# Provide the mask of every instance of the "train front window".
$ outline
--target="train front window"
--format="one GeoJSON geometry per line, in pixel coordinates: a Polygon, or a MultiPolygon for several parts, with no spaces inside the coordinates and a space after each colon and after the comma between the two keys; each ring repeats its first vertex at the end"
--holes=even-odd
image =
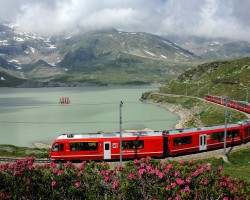
{"type": "Polygon", "coordinates": [[[58,152],[59,148],[58,147],[58,143],[55,143],[52,148],[52,152],[58,152]]]}

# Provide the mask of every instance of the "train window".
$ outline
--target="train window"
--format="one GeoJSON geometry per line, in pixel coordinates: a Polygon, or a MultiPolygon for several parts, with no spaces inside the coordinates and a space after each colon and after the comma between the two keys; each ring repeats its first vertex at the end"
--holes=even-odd
{"type": "Polygon", "coordinates": [[[105,150],[109,150],[110,148],[110,144],[109,143],[105,143],[105,150]]]}
{"type": "Polygon", "coordinates": [[[187,137],[182,137],[174,138],[174,146],[184,145],[187,144],[191,144],[192,142],[192,137],[190,136],[185,136],[187,137]]]}
{"type": "Polygon", "coordinates": [[[232,131],[228,131],[227,134],[227,138],[238,137],[239,135],[239,131],[237,130],[230,130],[232,131]]]}
{"type": "Polygon", "coordinates": [[[144,141],[140,141],[136,140],[137,141],[123,141],[122,144],[122,149],[133,149],[137,148],[136,149],[140,148],[144,148],[144,141]]]}
{"type": "Polygon", "coordinates": [[[52,152],[58,152],[58,143],[55,143],[52,148],[52,152]]]}
{"type": "Polygon", "coordinates": [[[211,136],[211,140],[221,140],[219,141],[223,140],[224,136],[224,132],[214,132],[216,133],[212,133],[211,136]]]}
{"type": "Polygon", "coordinates": [[[247,127],[246,131],[246,135],[249,136],[250,136],[250,127],[247,127]]]}
{"type": "Polygon", "coordinates": [[[75,143],[70,143],[70,151],[78,151],[93,150],[98,150],[98,142],[73,142],[75,143]]]}

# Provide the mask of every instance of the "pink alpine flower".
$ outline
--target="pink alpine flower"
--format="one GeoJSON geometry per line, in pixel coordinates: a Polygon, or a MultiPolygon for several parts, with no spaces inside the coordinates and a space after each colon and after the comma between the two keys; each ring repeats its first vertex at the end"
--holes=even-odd
{"type": "Polygon", "coordinates": [[[192,182],[191,181],[191,178],[190,177],[186,177],[185,181],[188,183],[192,182]]]}
{"type": "Polygon", "coordinates": [[[58,170],[57,175],[59,176],[63,174],[63,170],[58,170]]]}
{"type": "Polygon", "coordinates": [[[138,164],[139,162],[139,160],[138,159],[134,159],[134,164],[138,164]]]}
{"type": "Polygon", "coordinates": [[[171,186],[167,186],[166,189],[166,191],[169,191],[171,188],[171,186]]]}
{"type": "Polygon", "coordinates": [[[211,166],[209,165],[207,165],[206,168],[207,171],[211,171],[211,166]]]}
{"type": "Polygon", "coordinates": [[[145,167],[145,163],[141,163],[140,167],[143,168],[145,167]]]}
{"type": "Polygon", "coordinates": [[[187,185],[184,190],[186,192],[190,192],[190,187],[187,185]]]}
{"type": "Polygon", "coordinates": [[[72,163],[70,161],[66,161],[68,162],[64,163],[64,167],[66,168],[72,163]]]}
{"type": "Polygon", "coordinates": [[[44,164],[44,168],[47,169],[49,168],[49,164],[45,163],[47,164],[44,164]]]}
{"type": "Polygon", "coordinates": [[[164,177],[164,173],[160,172],[157,174],[160,179],[162,179],[164,177]]]}
{"type": "Polygon", "coordinates": [[[80,164],[85,165],[88,163],[86,161],[81,161],[83,162],[80,164]]]}
{"type": "Polygon", "coordinates": [[[15,166],[16,165],[12,163],[8,165],[9,170],[10,169],[13,169],[15,166]]]}
{"type": "Polygon", "coordinates": [[[119,182],[118,181],[114,181],[113,185],[112,186],[113,189],[117,188],[119,186],[119,182]]]}
{"type": "Polygon", "coordinates": [[[194,172],[192,172],[192,175],[196,177],[197,176],[199,175],[199,170],[198,169],[194,172]]]}
{"type": "Polygon", "coordinates": [[[79,167],[78,165],[78,170],[80,171],[84,169],[84,165],[80,165],[79,167]]]}
{"type": "Polygon", "coordinates": [[[175,172],[174,175],[175,177],[179,177],[180,175],[180,173],[179,172],[175,172]]]}
{"type": "Polygon", "coordinates": [[[176,183],[174,182],[173,183],[172,182],[170,186],[172,187],[170,188],[175,188],[176,187],[176,183]]]}
{"type": "Polygon", "coordinates": [[[118,171],[122,171],[123,167],[122,166],[118,166],[117,169],[118,171]]]}
{"type": "Polygon", "coordinates": [[[31,181],[30,177],[29,179],[28,177],[26,180],[27,183],[30,183],[31,181]]]}
{"type": "Polygon", "coordinates": [[[105,182],[109,182],[111,180],[109,176],[105,176],[105,180],[104,178],[105,182]]]}
{"type": "Polygon", "coordinates": [[[147,156],[145,161],[148,165],[150,159],[152,158],[148,156],[147,156]]]}
{"type": "Polygon", "coordinates": [[[51,162],[50,166],[51,164],[52,168],[56,168],[56,164],[53,162],[51,162]]]}
{"type": "Polygon", "coordinates": [[[79,171],[77,175],[77,176],[81,176],[82,175],[82,171],[79,171]]]}
{"type": "Polygon", "coordinates": [[[3,164],[1,167],[1,170],[4,171],[8,169],[8,165],[7,164],[3,164]]]}
{"type": "Polygon", "coordinates": [[[169,164],[167,167],[167,169],[172,169],[173,168],[173,164],[169,164]]]}
{"type": "Polygon", "coordinates": [[[181,195],[177,194],[176,193],[175,200],[181,200],[181,195]]]}
{"type": "Polygon", "coordinates": [[[135,176],[133,175],[135,174],[129,174],[128,179],[133,180],[135,176]]]}
{"type": "Polygon", "coordinates": [[[28,165],[33,165],[34,161],[30,160],[28,161],[28,165]]]}
{"type": "Polygon", "coordinates": [[[76,182],[75,184],[76,188],[78,188],[82,185],[81,184],[80,182],[76,182]]]}
{"type": "Polygon", "coordinates": [[[51,186],[54,187],[55,187],[57,183],[55,182],[57,181],[52,181],[51,186]]]}
{"type": "Polygon", "coordinates": [[[193,164],[194,162],[195,161],[191,160],[190,159],[189,164],[193,164]]]}
{"type": "Polygon", "coordinates": [[[14,170],[13,176],[16,176],[21,174],[22,173],[18,170],[16,170],[15,172],[14,170]]]}
{"type": "Polygon", "coordinates": [[[186,184],[185,183],[185,181],[179,178],[176,179],[177,184],[182,185],[186,184]]]}
{"type": "Polygon", "coordinates": [[[146,165],[146,169],[147,171],[151,171],[152,169],[152,168],[149,164],[147,167],[146,165]]]}
{"type": "Polygon", "coordinates": [[[181,165],[182,165],[186,162],[184,160],[180,160],[179,163],[181,165]]]}
{"type": "Polygon", "coordinates": [[[218,171],[221,171],[223,169],[222,166],[218,166],[217,170],[218,168],[218,171]]]}

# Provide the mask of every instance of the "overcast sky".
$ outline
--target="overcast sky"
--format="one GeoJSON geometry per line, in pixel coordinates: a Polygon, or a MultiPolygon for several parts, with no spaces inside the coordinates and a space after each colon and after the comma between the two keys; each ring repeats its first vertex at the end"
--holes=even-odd
{"type": "Polygon", "coordinates": [[[250,41],[250,0],[0,0],[0,20],[10,20],[17,24],[23,29],[43,34],[50,34],[75,33],[82,31],[111,27],[124,31],[135,31],[148,32],[153,34],[162,35],[174,34],[219,37],[226,37],[250,41]]]}

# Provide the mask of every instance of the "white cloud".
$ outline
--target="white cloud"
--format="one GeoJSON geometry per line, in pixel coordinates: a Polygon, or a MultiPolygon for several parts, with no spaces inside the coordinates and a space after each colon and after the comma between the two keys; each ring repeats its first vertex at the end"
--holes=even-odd
{"type": "Polygon", "coordinates": [[[112,27],[120,30],[149,32],[154,34],[165,35],[170,34],[208,36],[213,37],[229,37],[237,39],[244,39],[250,41],[250,15],[248,10],[250,6],[250,1],[246,0],[21,0],[1,0],[0,19],[8,18],[17,22],[21,28],[45,34],[77,33],[76,32],[108,27],[112,27]]]}

